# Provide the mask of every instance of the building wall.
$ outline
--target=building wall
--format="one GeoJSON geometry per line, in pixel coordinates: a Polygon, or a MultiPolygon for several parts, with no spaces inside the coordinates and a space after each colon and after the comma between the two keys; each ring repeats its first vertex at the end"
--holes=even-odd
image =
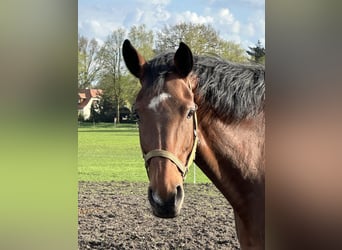
{"type": "Polygon", "coordinates": [[[101,101],[99,100],[101,99],[97,98],[92,97],[87,104],[83,109],[81,112],[85,120],[88,120],[90,118],[91,112],[91,107],[93,102],[96,101],[101,101]]]}

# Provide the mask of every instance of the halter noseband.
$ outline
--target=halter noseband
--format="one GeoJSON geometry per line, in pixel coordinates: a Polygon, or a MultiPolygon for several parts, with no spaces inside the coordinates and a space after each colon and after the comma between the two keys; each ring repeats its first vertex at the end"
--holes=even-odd
{"type": "Polygon", "coordinates": [[[193,162],[196,152],[198,142],[197,131],[198,124],[197,123],[197,119],[196,110],[193,115],[194,129],[194,141],[192,149],[185,166],[183,164],[174,154],[168,151],[160,149],[157,149],[149,151],[148,153],[143,155],[143,157],[145,161],[145,166],[148,173],[149,169],[148,160],[155,157],[161,157],[166,158],[172,161],[177,167],[181,173],[184,180],[189,168],[193,162]]]}

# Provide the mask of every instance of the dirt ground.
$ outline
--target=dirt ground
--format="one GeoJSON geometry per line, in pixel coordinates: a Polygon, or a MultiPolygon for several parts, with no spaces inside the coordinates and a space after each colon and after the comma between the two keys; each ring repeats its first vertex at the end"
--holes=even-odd
{"type": "Polygon", "coordinates": [[[79,208],[78,212],[79,218],[79,249],[239,249],[234,222],[233,211],[226,199],[222,196],[212,184],[185,185],[185,199],[181,213],[178,217],[171,219],[161,219],[152,215],[147,197],[147,190],[148,184],[144,183],[112,182],[79,182],[79,208]]]}

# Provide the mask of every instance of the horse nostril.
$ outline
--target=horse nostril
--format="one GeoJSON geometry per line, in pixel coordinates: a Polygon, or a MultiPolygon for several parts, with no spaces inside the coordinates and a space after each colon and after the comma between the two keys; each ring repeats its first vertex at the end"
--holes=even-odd
{"type": "Polygon", "coordinates": [[[148,197],[151,204],[155,206],[164,206],[165,204],[165,202],[161,199],[157,193],[153,191],[151,187],[149,187],[148,190],[148,197]]]}
{"type": "Polygon", "coordinates": [[[178,201],[182,199],[184,194],[182,185],[178,185],[176,188],[176,200],[178,201]]]}
{"type": "Polygon", "coordinates": [[[153,202],[153,203],[157,202],[155,200],[155,195],[151,187],[149,187],[148,190],[148,196],[149,200],[153,202]]]}

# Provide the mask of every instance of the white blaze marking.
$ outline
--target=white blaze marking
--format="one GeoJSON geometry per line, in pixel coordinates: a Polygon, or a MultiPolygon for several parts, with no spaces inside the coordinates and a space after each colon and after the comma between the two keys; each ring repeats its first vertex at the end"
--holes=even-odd
{"type": "Polygon", "coordinates": [[[170,94],[166,93],[161,93],[161,94],[152,98],[148,106],[148,108],[153,109],[151,110],[157,111],[157,108],[161,102],[162,102],[168,98],[172,97],[171,96],[170,94]]]}

